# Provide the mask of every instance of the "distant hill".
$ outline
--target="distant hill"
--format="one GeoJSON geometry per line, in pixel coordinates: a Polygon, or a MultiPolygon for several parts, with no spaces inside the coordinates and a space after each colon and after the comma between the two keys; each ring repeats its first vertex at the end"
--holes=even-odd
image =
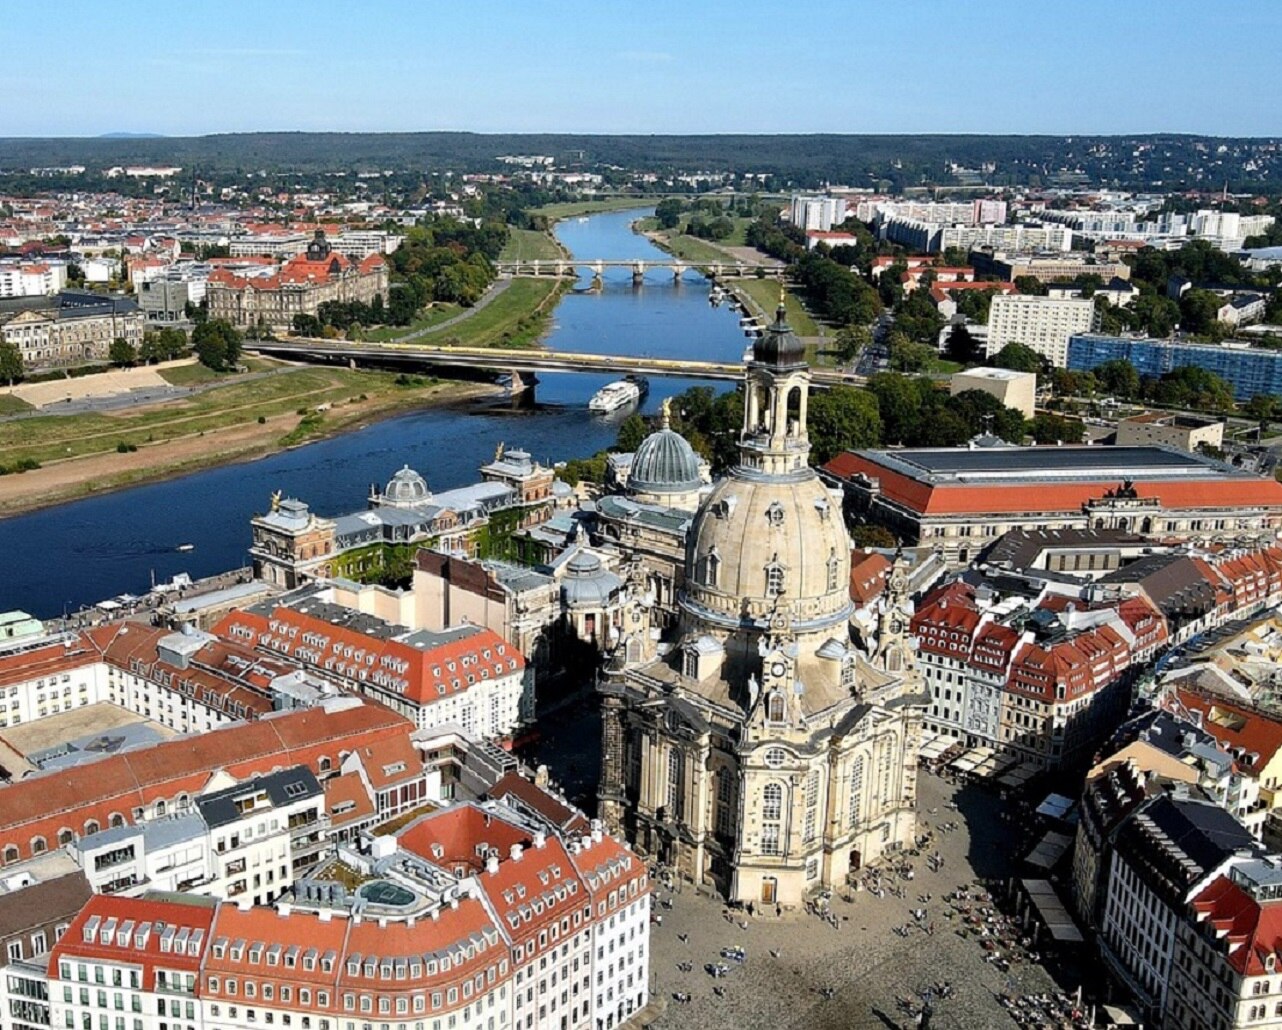
{"type": "Polygon", "coordinates": [[[759,172],[775,177],[775,186],[833,183],[904,188],[926,184],[1069,184],[1086,182],[1134,186],[1157,185],[1165,189],[1192,187],[1269,191],[1282,188],[1282,141],[1162,134],[1127,136],[849,135],[719,135],[671,136],[532,134],[271,132],[190,137],[158,137],[119,134],[87,139],[0,138],[0,171],[80,164],[95,170],[121,164],[177,164],[214,172],[256,171],[299,172],[405,170],[446,171],[500,169],[497,157],[509,154],[550,154],[561,168],[603,168],[608,166],[655,171],[759,172]]]}
{"type": "Polygon", "coordinates": [[[95,138],[102,139],[157,139],[164,138],[163,134],[151,133],[127,132],[112,132],[101,134],[95,138]]]}

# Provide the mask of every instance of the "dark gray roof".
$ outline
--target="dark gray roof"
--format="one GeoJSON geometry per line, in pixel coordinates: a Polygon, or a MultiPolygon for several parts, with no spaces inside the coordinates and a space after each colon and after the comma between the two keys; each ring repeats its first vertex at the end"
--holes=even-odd
{"type": "Polygon", "coordinates": [[[1072,445],[970,449],[960,448],[914,448],[901,450],[861,452],[875,461],[924,482],[955,482],[979,485],[1072,480],[1125,479],[1139,481],[1232,476],[1240,478],[1249,475],[1208,457],[1161,446],[1116,446],[1072,445]]]}
{"type": "Polygon", "coordinates": [[[701,482],[698,459],[689,443],[678,432],[666,427],[644,438],[633,456],[628,481],[629,489],[649,493],[681,493],[699,489],[701,482]]]}
{"type": "Polygon", "coordinates": [[[1106,584],[1132,583],[1140,585],[1168,619],[1182,620],[1189,617],[1194,617],[1215,607],[1216,599],[1214,588],[1205,578],[1194,561],[1186,555],[1170,553],[1148,555],[1102,577],[1099,582],[1106,584]]]}
{"type": "Polygon", "coordinates": [[[58,922],[69,922],[91,897],[93,893],[83,872],[77,872],[27,886],[18,890],[0,894],[0,939],[22,934],[46,924],[58,922]]]}
{"type": "Polygon", "coordinates": [[[1010,569],[1026,569],[1047,548],[1093,548],[1140,544],[1145,538],[1121,529],[1069,529],[1056,530],[1012,530],[998,539],[983,557],[983,561],[1010,569]]]}
{"type": "Polygon", "coordinates": [[[764,330],[753,346],[753,362],[779,368],[790,368],[805,364],[805,346],[798,338],[786,321],[784,304],[781,302],[776,311],[775,321],[764,330]]]}
{"type": "Polygon", "coordinates": [[[1169,903],[1183,903],[1183,892],[1234,854],[1263,855],[1265,850],[1233,815],[1214,803],[1162,794],[1135,811],[1117,832],[1116,848],[1144,881],[1169,903]]]}
{"type": "Polygon", "coordinates": [[[77,291],[64,291],[52,296],[9,298],[0,301],[0,314],[15,313],[23,311],[37,311],[55,313],[61,319],[117,314],[126,315],[140,311],[137,303],[132,298],[77,291]]]}
{"type": "Polygon", "coordinates": [[[274,808],[293,803],[303,798],[320,797],[323,791],[314,774],[305,766],[300,765],[269,774],[248,779],[232,787],[195,799],[195,804],[208,826],[214,828],[236,822],[242,817],[236,805],[236,799],[264,790],[274,808]]]}

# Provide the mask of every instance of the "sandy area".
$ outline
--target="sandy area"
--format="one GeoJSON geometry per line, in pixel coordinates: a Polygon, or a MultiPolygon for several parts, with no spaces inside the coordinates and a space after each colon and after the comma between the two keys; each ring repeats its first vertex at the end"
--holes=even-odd
{"type": "MultiPolygon", "coordinates": [[[[8,514],[32,509],[94,491],[159,477],[178,468],[205,467],[278,451],[278,440],[297,425],[298,416],[291,412],[269,417],[263,424],[253,421],[219,430],[208,435],[194,434],[140,446],[136,451],[125,453],[110,451],[49,463],[28,472],[0,477],[0,513],[8,514]],[[115,483],[119,477],[126,477],[127,483],[115,483]]],[[[349,426],[365,418],[372,418],[410,407],[410,403],[392,406],[386,396],[335,408],[334,415],[349,426]]],[[[447,390],[429,398],[416,398],[422,404],[459,401],[494,389],[485,385],[451,384],[447,390]]],[[[407,395],[403,400],[411,403],[416,399],[407,395]]]]}
{"type": "Polygon", "coordinates": [[[121,369],[82,377],[19,385],[0,390],[1,394],[10,394],[36,407],[42,407],[63,402],[69,397],[73,400],[122,394],[137,390],[169,389],[172,385],[159,374],[159,370],[193,364],[196,359],[190,358],[130,369],[121,369]]]}

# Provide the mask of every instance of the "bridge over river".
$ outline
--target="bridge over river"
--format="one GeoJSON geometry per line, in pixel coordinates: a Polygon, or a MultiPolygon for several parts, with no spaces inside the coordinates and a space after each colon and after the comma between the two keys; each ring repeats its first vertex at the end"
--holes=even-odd
{"type": "Polygon", "coordinates": [[[647,272],[656,270],[668,272],[678,279],[688,270],[694,269],[716,278],[753,275],[759,268],[764,268],[767,274],[776,277],[782,274],[782,268],[731,261],[701,261],[629,259],[620,260],[565,258],[498,261],[495,266],[500,275],[532,277],[547,276],[576,276],[583,271],[591,271],[596,278],[602,277],[606,269],[626,269],[631,271],[633,282],[638,284],[643,281],[647,272]]]}
{"type": "MultiPolygon", "coordinates": [[[[531,383],[539,372],[556,372],[651,376],[736,381],[744,376],[744,364],[738,363],[599,354],[533,349],[434,347],[411,344],[333,341],[300,338],[287,340],[245,340],[244,350],[289,360],[410,370],[452,370],[471,378],[478,373],[487,378],[499,375],[511,375],[515,391],[531,383]]],[[[812,381],[815,386],[862,385],[867,381],[861,376],[835,369],[812,368],[812,381]]]]}

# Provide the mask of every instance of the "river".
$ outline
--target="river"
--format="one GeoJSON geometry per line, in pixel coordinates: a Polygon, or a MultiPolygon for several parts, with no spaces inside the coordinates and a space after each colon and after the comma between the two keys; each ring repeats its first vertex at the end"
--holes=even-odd
{"type": "MultiPolygon", "coordinates": [[[[247,564],[251,515],[266,508],[274,490],[306,500],[318,514],[331,515],[360,509],[371,483],[383,483],[405,463],[420,471],[436,491],[476,482],[478,467],[493,456],[497,443],[523,447],[544,463],[589,455],[612,444],[623,412],[604,417],[589,414],[585,402],[609,377],[550,373],[539,380],[537,410],[519,413],[465,408],[428,408],[252,462],[229,465],[0,520],[0,611],[19,608],[46,619],[124,592],[140,593],[182,571],[198,578],[247,564]],[[194,550],[177,552],[180,544],[193,544],[194,550]]],[[[707,281],[689,271],[675,284],[669,272],[651,271],[642,287],[633,287],[628,269],[607,270],[603,291],[567,293],[558,306],[545,345],[558,350],[738,361],[746,345],[734,309],[709,305],[707,281]]],[[[562,221],[556,233],[573,254],[581,258],[663,260],[668,257],[629,227],[644,211],[627,211],[562,221]]],[[[688,388],[690,381],[655,378],[642,412],[654,413],[663,398],[688,388]]]]}

